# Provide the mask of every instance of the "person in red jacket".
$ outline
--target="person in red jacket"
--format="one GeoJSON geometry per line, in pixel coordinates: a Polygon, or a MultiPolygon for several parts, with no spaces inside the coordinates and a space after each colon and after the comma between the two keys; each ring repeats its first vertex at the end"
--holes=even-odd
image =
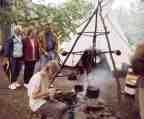
{"type": "Polygon", "coordinates": [[[29,81],[33,74],[36,62],[39,58],[39,47],[35,32],[34,33],[34,29],[30,28],[27,33],[27,37],[25,38],[23,43],[24,51],[24,63],[25,67],[24,72],[24,86],[27,87],[27,85],[29,82],[29,81]]]}

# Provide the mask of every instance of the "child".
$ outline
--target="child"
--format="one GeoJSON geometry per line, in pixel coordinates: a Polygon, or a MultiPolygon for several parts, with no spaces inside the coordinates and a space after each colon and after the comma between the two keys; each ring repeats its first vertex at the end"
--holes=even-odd
{"type": "Polygon", "coordinates": [[[31,110],[35,112],[35,111],[40,113],[43,117],[44,115],[43,119],[61,119],[59,118],[64,115],[62,114],[66,111],[67,107],[64,103],[54,100],[53,101],[49,100],[46,100],[47,97],[50,97],[54,95],[56,91],[54,88],[50,88],[48,89],[51,79],[54,77],[59,68],[57,62],[52,60],[46,66],[42,68],[40,72],[35,73],[30,80],[28,85],[28,89],[29,103],[31,110]]]}

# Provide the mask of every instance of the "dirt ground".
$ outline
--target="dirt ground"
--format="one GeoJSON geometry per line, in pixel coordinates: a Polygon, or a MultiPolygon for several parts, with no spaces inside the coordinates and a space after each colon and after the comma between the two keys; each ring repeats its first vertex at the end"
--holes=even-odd
{"type": "MultiPolygon", "coordinates": [[[[30,116],[31,111],[30,110],[28,104],[28,102],[27,89],[23,87],[18,89],[14,91],[12,91],[7,88],[8,86],[8,80],[4,79],[0,79],[0,119],[39,119],[39,117],[34,117],[36,116],[30,117],[30,116]]],[[[113,80],[108,80],[108,83],[104,83],[102,82],[104,86],[102,86],[103,88],[101,92],[101,98],[105,100],[106,105],[110,107],[112,111],[113,115],[117,116],[113,119],[139,119],[138,112],[136,108],[135,107],[134,102],[135,102],[133,97],[122,95],[122,102],[121,107],[119,106],[117,102],[116,91],[115,81],[113,80]],[[120,115],[121,118],[117,118],[119,117],[117,115],[120,115]],[[122,112],[120,114],[116,113],[118,112],[122,112]]],[[[56,81],[57,88],[64,90],[71,90],[74,84],[75,83],[62,78],[61,78],[56,81]]],[[[77,119],[85,119],[81,115],[76,118],[77,119]]],[[[108,119],[107,117],[106,119],[108,119]]]]}

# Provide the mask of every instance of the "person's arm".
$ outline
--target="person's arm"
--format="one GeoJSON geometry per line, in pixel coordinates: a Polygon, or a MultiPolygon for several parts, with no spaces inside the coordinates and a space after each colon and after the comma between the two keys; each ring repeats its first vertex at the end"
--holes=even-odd
{"type": "Polygon", "coordinates": [[[53,36],[54,34],[54,49],[57,53],[58,49],[58,38],[56,34],[54,32],[53,36]]]}
{"type": "Polygon", "coordinates": [[[27,41],[26,36],[23,40],[22,38],[23,50],[23,55],[21,59],[22,62],[26,61],[25,60],[25,53],[26,43],[26,39],[27,41]]]}
{"type": "Polygon", "coordinates": [[[4,53],[3,53],[5,57],[9,58],[12,54],[13,50],[13,42],[11,37],[10,39],[6,40],[3,45],[3,47],[4,53]]]}
{"type": "Polygon", "coordinates": [[[40,53],[46,55],[47,56],[48,55],[46,50],[45,49],[45,45],[44,47],[45,42],[44,41],[45,39],[43,34],[40,34],[38,39],[39,49],[40,53]]]}
{"type": "Polygon", "coordinates": [[[48,92],[40,92],[40,90],[38,89],[34,89],[32,93],[32,98],[37,99],[43,99],[47,97],[48,97],[48,92]]]}
{"type": "Polygon", "coordinates": [[[40,88],[35,89],[37,88],[35,88],[32,93],[32,98],[37,99],[41,99],[39,98],[44,99],[48,97],[49,97],[50,94],[54,94],[55,93],[55,89],[53,88],[54,89],[49,89],[44,92],[42,92],[41,93],[40,88]]]}

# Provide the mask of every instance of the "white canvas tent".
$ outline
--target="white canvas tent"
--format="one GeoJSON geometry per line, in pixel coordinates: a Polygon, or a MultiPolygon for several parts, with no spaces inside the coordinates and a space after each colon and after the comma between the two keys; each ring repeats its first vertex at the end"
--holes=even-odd
{"type": "MultiPolygon", "coordinates": [[[[129,63],[129,59],[131,54],[131,50],[128,46],[128,41],[126,37],[122,31],[122,30],[119,25],[113,18],[113,17],[110,12],[113,1],[114,0],[104,0],[104,3],[102,4],[103,8],[103,14],[107,28],[110,33],[109,34],[109,39],[111,44],[112,50],[120,50],[122,54],[119,56],[113,55],[116,63],[116,65],[119,69],[120,68],[122,63],[129,63]]],[[[82,51],[91,47],[92,47],[92,41],[93,37],[82,35],[76,45],[73,51],[82,51]]],[[[108,49],[106,39],[104,35],[102,36],[98,36],[96,42],[96,48],[106,51],[108,51],[108,49]]],[[[66,65],[71,66],[75,66],[80,59],[81,56],[77,55],[71,55],[67,62],[66,61],[66,65]]],[[[73,40],[63,43],[62,48],[67,51],[69,51],[71,48],[73,44],[73,43],[78,35],[78,34],[71,36],[71,39],[73,40]]],[[[92,20],[86,29],[85,32],[94,32],[95,21],[95,17],[94,16],[92,20]]],[[[102,23],[100,19],[100,17],[98,17],[98,31],[104,31],[102,23]]],[[[109,54],[106,54],[106,57],[109,64],[112,69],[112,64],[110,59],[109,54]]],[[[86,23],[81,26],[81,27],[77,29],[77,32],[80,32],[83,27],[84,27],[86,23]]],[[[61,59],[63,60],[66,58],[63,56],[61,56],[61,59]]],[[[91,35],[93,35],[92,33],[91,35]]]]}

